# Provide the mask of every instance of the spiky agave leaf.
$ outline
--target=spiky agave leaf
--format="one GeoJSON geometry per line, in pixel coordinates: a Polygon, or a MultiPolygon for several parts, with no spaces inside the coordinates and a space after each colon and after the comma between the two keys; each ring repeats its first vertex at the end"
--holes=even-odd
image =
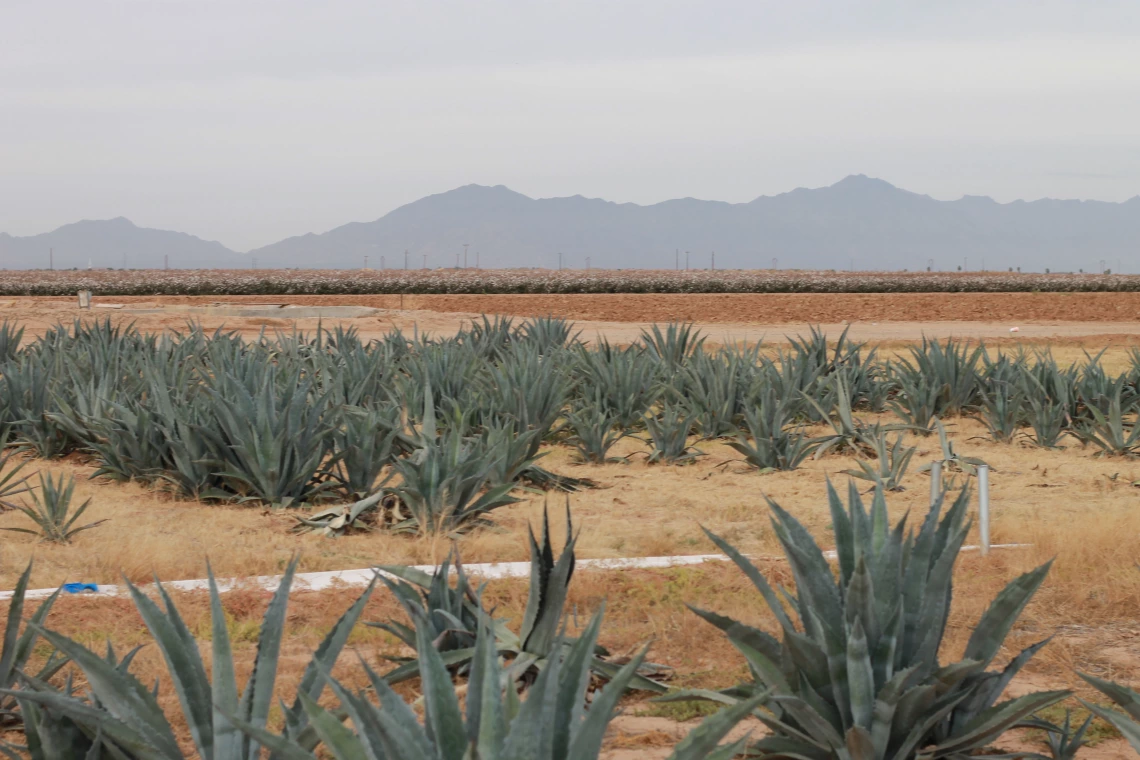
{"type": "Polygon", "coordinates": [[[699,615],[723,631],[748,662],[755,681],[718,694],[690,693],[686,696],[734,703],[765,690],[770,692],[767,705],[775,717],[764,719],[775,735],[757,745],[759,752],[823,757],[908,758],[920,751],[933,757],[966,752],[985,745],[1034,712],[1067,696],[1070,692],[1043,692],[997,704],[1009,680],[1043,644],[1032,646],[998,674],[985,671],[1049,569],[1049,563],[1012,581],[998,596],[976,626],[962,662],[941,666],[937,660],[950,605],[952,569],[969,528],[965,516],[969,495],[965,490],[944,514],[941,500],[933,506],[918,530],[907,531],[905,519],[891,527],[882,488],[876,488],[869,512],[852,484],[846,508],[829,483],[828,495],[839,564],[838,579],[812,535],[789,513],[772,501],[773,527],[789,561],[796,586],[795,595],[782,600],[753,564],[720,538],[709,535],[750,578],[781,625],[782,640],[722,615],[696,609],[699,615]],[[785,608],[789,603],[799,619],[798,626],[785,608]]]}
{"type": "MultiPolygon", "coordinates": [[[[208,677],[195,640],[162,584],[155,585],[161,606],[128,581],[127,585],[135,604],[163,656],[198,754],[214,760],[252,760],[260,755],[259,742],[238,731],[233,719],[264,730],[273,700],[280,651],[283,640],[287,602],[298,560],[292,559],[263,617],[253,671],[240,697],[233,664],[231,646],[217,584],[209,572],[212,630],[212,675],[208,677]]],[[[136,757],[174,760],[183,757],[170,724],[151,692],[121,665],[108,658],[102,658],[64,636],[35,625],[35,630],[72,659],[85,674],[97,706],[74,697],[46,691],[21,692],[19,698],[37,703],[66,716],[92,735],[100,731],[136,757]]],[[[301,698],[316,700],[326,687],[322,671],[336,661],[373,590],[373,582],[325,636],[303,674],[291,705],[283,704],[286,737],[310,750],[317,745],[301,698]]]]}

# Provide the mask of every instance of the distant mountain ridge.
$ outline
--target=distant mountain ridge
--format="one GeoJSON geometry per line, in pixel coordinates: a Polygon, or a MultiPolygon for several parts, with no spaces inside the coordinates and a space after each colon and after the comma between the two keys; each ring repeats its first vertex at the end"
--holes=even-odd
{"type": "Polygon", "coordinates": [[[238,268],[246,266],[247,256],[231,250],[220,243],[206,240],[184,233],[138,227],[126,218],[119,217],[111,220],[86,220],[63,226],[51,232],[27,237],[15,237],[0,232],[0,267],[7,269],[46,269],[50,265],[57,269],[86,268],[89,264],[96,268],[160,269],[168,264],[173,268],[238,268]]]}
{"type": "Polygon", "coordinates": [[[45,266],[46,248],[56,242],[56,267],[119,267],[126,252],[129,267],[162,266],[162,256],[169,253],[172,267],[242,267],[255,256],[262,268],[357,268],[363,266],[395,268],[414,267],[444,267],[462,264],[464,242],[469,244],[467,265],[490,267],[557,267],[562,252],[564,266],[606,268],[670,268],[685,264],[685,250],[691,268],[708,268],[715,250],[716,268],[765,268],[776,258],[781,268],[826,269],[925,269],[930,259],[937,270],[1023,267],[1026,271],[1096,269],[1103,258],[1110,269],[1140,270],[1140,195],[1122,203],[1050,199],[999,203],[985,196],[966,196],[956,201],[941,201],[896,187],[883,180],[854,174],[828,187],[795,190],[738,204],[685,198],[645,206],[581,197],[534,199],[501,186],[469,185],[411,202],[372,222],[353,222],[323,233],[294,237],[242,254],[189,235],[137,228],[125,219],[73,224],[47,234],[19,239],[0,234],[0,267],[29,268],[45,266]]]}

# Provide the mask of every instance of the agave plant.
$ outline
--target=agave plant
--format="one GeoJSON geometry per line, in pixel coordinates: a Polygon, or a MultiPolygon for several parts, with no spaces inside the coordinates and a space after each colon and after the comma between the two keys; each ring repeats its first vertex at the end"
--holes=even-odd
{"type": "Polygon", "coordinates": [[[1135,750],[1140,754],[1140,693],[1122,685],[1079,672],[1080,677],[1109,698],[1123,712],[1104,707],[1082,700],[1082,704],[1094,715],[1104,720],[1120,732],[1135,750]]]}
{"type": "Polygon", "coordinates": [[[6,425],[0,432],[0,512],[18,508],[16,504],[10,501],[12,497],[28,492],[32,489],[27,484],[30,476],[19,477],[20,473],[27,464],[27,460],[16,461],[13,466],[9,467],[17,453],[7,447],[9,435],[9,429],[6,425]]]}
{"type": "Polygon", "coordinates": [[[671,371],[679,369],[687,363],[695,353],[702,350],[705,339],[700,334],[699,330],[691,323],[669,323],[663,332],[655,322],[650,329],[642,331],[641,341],[649,355],[671,371]]]}
{"type": "Polygon", "coordinates": [[[868,426],[854,417],[850,401],[850,391],[842,375],[837,375],[828,383],[834,391],[835,409],[834,417],[814,398],[806,394],[804,398],[817,412],[821,419],[825,420],[832,426],[832,431],[816,439],[815,458],[819,458],[829,451],[850,452],[857,454],[872,454],[874,450],[873,442],[882,432],[899,429],[899,425],[880,425],[868,426]]]}
{"type": "Polygon", "coordinates": [[[916,451],[916,447],[907,447],[903,445],[903,434],[899,433],[889,448],[886,433],[879,433],[870,440],[876,458],[873,463],[860,458],[856,462],[859,469],[843,471],[844,473],[863,480],[869,481],[876,487],[886,491],[900,491],[905,490],[900,484],[916,451]]]}
{"type": "Polygon", "coordinates": [[[888,406],[904,423],[921,435],[926,436],[933,432],[933,423],[937,418],[941,388],[934,380],[919,373],[903,373],[896,376],[897,391],[888,402],[888,406]]]}
{"type": "Polygon", "coordinates": [[[758,569],[734,548],[712,533],[708,534],[756,586],[781,627],[782,639],[717,613],[691,608],[726,634],[748,662],[754,680],[724,692],[689,690],[660,699],[704,699],[731,704],[763,693],[770,716],[760,717],[773,733],[753,747],[758,753],[784,757],[896,759],[958,757],[987,745],[1027,716],[1070,695],[1067,691],[1038,692],[998,703],[1009,681],[1046,642],[1028,647],[1000,671],[987,671],[1017,619],[1049,571],[1048,563],[1012,581],[997,597],[973,630],[961,661],[942,666],[938,658],[950,608],[952,569],[970,527],[965,518],[970,493],[965,489],[943,516],[942,499],[933,505],[917,532],[907,529],[905,517],[890,528],[883,490],[876,489],[869,513],[852,483],[846,508],[829,483],[829,501],[839,563],[838,579],[810,533],[791,515],[770,500],[774,528],[789,560],[797,589],[790,611],[758,569]]]}
{"type": "Polygon", "coordinates": [[[19,350],[25,331],[23,327],[18,327],[14,324],[4,319],[0,324],[0,361],[5,361],[15,359],[19,350]]]}
{"type": "Polygon", "coordinates": [[[578,379],[579,397],[592,402],[615,418],[619,428],[624,431],[633,430],[643,423],[645,414],[661,395],[662,389],[658,378],[659,366],[650,355],[635,348],[616,349],[603,342],[596,350],[588,350],[579,344],[575,369],[578,379]]]}
{"type": "Polygon", "coordinates": [[[618,427],[618,419],[610,412],[598,406],[584,405],[567,412],[567,426],[570,431],[568,442],[573,445],[581,459],[586,462],[601,464],[612,461],[626,461],[608,456],[608,451],[626,435],[618,427]]]}
{"type": "Polygon", "coordinates": [[[737,419],[744,411],[747,386],[747,367],[754,367],[757,362],[759,343],[753,349],[725,350],[711,356],[705,352],[698,352],[684,369],[680,379],[684,382],[674,388],[675,402],[687,404],[692,410],[695,426],[702,438],[709,439],[734,436],[737,430],[737,419]]]}
{"type": "Polygon", "coordinates": [[[1086,734],[1091,725],[1094,714],[1090,713],[1079,727],[1073,728],[1071,710],[1066,709],[1063,723],[1058,725],[1038,716],[1033,717],[1021,723],[1021,727],[1037,728],[1045,732],[1045,738],[1050,753],[1049,757],[1053,760],[1075,760],[1081,748],[1087,746],[1086,734]]]}
{"type": "Polygon", "coordinates": [[[979,366],[985,353],[984,345],[979,344],[971,350],[970,344],[948,339],[943,343],[923,337],[921,346],[912,347],[910,358],[902,358],[896,367],[899,377],[909,378],[915,386],[920,378],[938,390],[934,414],[943,417],[961,414],[976,403],[980,385],[980,375],[979,366]]]}
{"type": "Polygon", "coordinates": [[[1022,433],[1022,438],[1034,446],[1049,449],[1059,448],[1060,441],[1069,433],[1068,428],[1070,420],[1066,407],[1047,399],[1043,401],[1032,396],[1028,400],[1029,410],[1026,417],[1030,430],[1022,433]]]}
{"type": "Polygon", "coordinates": [[[332,474],[347,496],[361,500],[373,495],[384,470],[399,456],[413,450],[412,442],[402,433],[398,407],[381,408],[346,408],[341,428],[334,433],[334,444],[337,455],[333,465],[332,474]]]}
{"type": "MultiPolygon", "coordinates": [[[[411,621],[428,629],[433,647],[442,654],[449,668],[461,672],[465,671],[470,662],[470,651],[475,645],[481,602],[464,571],[458,556],[453,549],[438,570],[431,574],[405,566],[378,566],[380,580],[388,587],[411,621]],[[458,663],[449,662],[450,652],[463,652],[458,663]],[[453,588],[450,584],[451,565],[456,569],[457,583],[453,588]]],[[[394,620],[381,623],[366,622],[365,625],[388,631],[413,650],[418,646],[417,629],[394,620]]],[[[415,658],[391,657],[392,661],[403,664],[418,662],[415,658]]],[[[403,680],[403,676],[385,678],[392,683],[403,680]]]]}
{"type": "Polygon", "coordinates": [[[318,393],[310,380],[303,378],[296,369],[281,375],[269,365],[268,371],[240,376],[235,373],[246,368],[237,367],[220,375],[210,392],[216,423],[214,452],[220,463],[218,475],[225,481],[228,492],[207,493],[202,495],[226,498],[235,493],[242,500],[259,500],[278,508],[329,499],[330,482],[317,479],[318,472],[327,467],[335,429],[335,419],[331,413],[329,393],[318,393]]]}
{"type": "Polygon", "coordinates": [[[741,434],[737,439],[726,443],[743,456],[745,462],[762,472],[794,470],[813,452],[817,444],[805,436],[801,430],[789,429],[788,404],[778,400],[774,389],[769,390],[758,410],[752,409],[746,411],[744,415],[747,436],[741,434]]]}
{"type": "MultiPolygon", "coordinates": [[[[29,722],[27,711],[18,703],[17,694],[12,691],[21,676],[43,682],[50,680],[67,664],[67,659],[53,652],[34,675],[25,673],[33,653],[38,636],[35,626],[42,625],[60,593],[61,589],[53,593],[40,604],[28,619],[28,624],[21,630],[25,610],[26,596],[33,564],[29,563],[19,578],[10,598],[0,652],[0,691],[0,725],[0,732],[12,731],[29,722]]],[[[12,745],[0,738],[0,753],[10,757],[18,757],[17,751],[25,748],[12,745]]]]}
{"type": "Polygon", "coordinates": [[[573,323],[561,318],[547,316],[527,319],[519,327],[516,334],[521,343],[537,348],[544,355],[552,353],[565,347],[577,341],[580,335],[580,331],[575,331],[573,323]]]}
{"type": "MultiPolygon", "coordinates": [[[[541,545],[535,538],[533,530],[529,532],[531,574],[526,609],[518,634],[501,621],[496,621],[494,628],[498,651],[512,659],[507,671],[511,678],[525,685],[559,652],[565,604],[574,569],[576,537],[573,532],[567,505],[567,540],[561,555],[555,560],[549,529],[548,515],[544,509],[541,545]]],[[[476,634],[474,624],[483,610],[456,557],[459,585],[452,587],[449,580],[450,556],[449,561],[432,574],[406,566],[378,566],[377,571],[396,577],[397,581],[385,580],[413,621],[420,620],[423,629],[434,633],[431,640],[449,668],[465,671],[474,653],[470,645],[476,634]]],[[[407,660],[384,676],[387,682],[396,683],[420,675],[420,660],[407,660]]],[[[598,646],[590,662],[590,669],[602,678],[612,677],[619,668],[606,660],[606,651],[598,646]]],[[[408,626],[394,621],[374,625],[390,631],[410,647],[418,648],[419,641],[408,626]]],[[[663,684],[637,673],[630,682],[632,688],[660,693],[665,690],[663,684]]]]}
{"type": "Polygon", "coordinates": [[[50,473],[46,478],[41,472],[39,476],[40,486],[40,493],[31,492],[33,505],[14,505],[15,509],[23,513],[36,524],[36,529],[12,527],[5,527],[0,530],[23,533],[39,536],[42,542],[66,544],[78,533],[91,529],[107,521],[106,519],[99,520],[76,527],[75,524],[90,505],[91,499],[87,500],[72,512],[71,505],[75,483],[71,476],[60,475],[58,479],[53,479],[50,473]]]}
{"type": "Polygon", "coordinates": [[[293,531],[300,533],[314,532],[329,537],[337,537],[356,531],[366,531],[386,524],[385,519],[377,516],[385,512],[392,517],[392,521],[399,522],[408,518],[397,511],[398,500],[395,495],[382,488],[377,493],[349,504],[342,504],[322,509],[308,515],[292,515],[297,521],[293,531]]]}
{"type": "Polygon", "coordinates": [[[406,519],[392,526],[393,531],[402,532],[457,534],[491,524],[486,515],[492,510],[518,502],[510,493],[516,484],[495,482],[493,476],[504,453],[479,444],[479,439],[468,438],[453,430],[448,430],[437,441],[425,441],[410,457],[394,461],[394,470],[403,482],[393,490],[409,513],[406,519]]]}
{"type": "Polygon", "coordinates": [[[645,424],[651,449],[647,459],[651,463],[680,464],[690,463],[699,457],[704,453],[687,443],[693,426],[693,417],[689,411],[677,405],[667,405],[659,415],[648,415],[645,424]]]}
{"type": "MultiPolygon", "coordinates": [[[[480,615],[468,678],[464,711],[444,659],[432,645],[430,626],[416,620],[418,671],[422,674],[424,722],[381,677],[365,664],[364,669],[379,705],[372,703],[366,690],[353,693],[331,676],[328,665],[321,670],[353,726],[353,730],[311,698],[302,696],[302,707],[317,736],[339,760],[380,757],[389,760],[592,760],[599,757],[607,726],[616,714],[619,699],[636,677],[644,652],[622,667],[586,708],[586,695],[590,682],[591,653],[595,647],[603,613],[599,610],[580,637],[571,643],[559,636],[553,641],[557,653],[538,674],[525,701],[520,700],[513,681],[503,670],[497,651],[496,633],[486,615],[480,615]]],[[[743,750],[745,740],[717,747],[730,730],[762,701],[756,697],[709,716],[676,747],[669,760],[728,760],[743,750]]],[[[249,736],[285,760],[314,760],[310,750],[287,737],[280,737],[238,718],[234,722],[249,736]]]]}
{"type": "MultiPolygon", "coordinates": [[[[284,637],[287,602],[297,563],[295,558],[288,566],[263,618],[253,671],[240,697],[226,620],[214,576],[209,574],[211,617],[212,676],[208,676],[195,639],[162,584],[156,586],[162,608],[131,583],[126,582],[133,600],[164,659],[198,757],[216,760],[256,760],[267,743],[238,729],[265,731],[273,701],[281,645],[284,637]]],[[[4,690],[0,692],[67,717],[91,736],[99,736],[118,750],[115,757],[179,760],[188,757],[179,745],[174,729],[159,705],[155,694],[112,658],[101,657],[67,637],[30,622],[29,626],[69,658],[86,676],[92,699],[86,700],[39,685],[17,691],[4,690]]],[[[373,582],[330,630],[305,669],[291,703],[280,702],[285,720],[281,738],[303,753],[311,753],[321,741],[305,706],[316,702],[326,687],[327,674],[339,656],[374,587],[373,582]]]]}
{"type": "Polygon", "coordinates": [[[1126,424],[1125,419],[1132,404],[1123,399],[1123,377],[1113,383],[1111,394],[1104,399],[1107,409],[1103,411],[1090,400],[1086,409],[1093,419],[1077,426],[1074,433],[1082,442],[1095,444],[1100,450],[1099,454],[1132,458],[1140,454],[1140,423],[1126,424]]]}
{"type": "Polygon", "coordinates": [[[1027,400],[1019,385],[1012,382],[994,382],[989,385],[990,390],[979,390],[979,404],[975,415],[986,427],[992,440],[999,443],[1009,443],[1013,441],[1025,418],[1024,408],[1027,400]]]}

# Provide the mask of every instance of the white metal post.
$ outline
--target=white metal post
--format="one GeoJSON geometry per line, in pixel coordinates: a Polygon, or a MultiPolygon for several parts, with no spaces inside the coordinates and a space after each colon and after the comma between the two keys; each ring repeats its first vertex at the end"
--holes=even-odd
{"type": "Polygon", "coordinates": [[[983,556],[988,555],[990,548],[990,520],[989,497],[989,465],[978,465],[977,473],[978,487],[978,504],[981,551],[983,556]]]}
{"type": "Polygon", "coordinates": [[[930,491],[930,503],[932,507],[937,503],[942,493],[942,460],[936,460],[932,462],[930,474],[931,478],[930,491]]]}

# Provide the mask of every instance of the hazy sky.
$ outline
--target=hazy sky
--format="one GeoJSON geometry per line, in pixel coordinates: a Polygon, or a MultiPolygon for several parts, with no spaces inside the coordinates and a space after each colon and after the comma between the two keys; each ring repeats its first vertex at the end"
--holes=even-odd
{"type": "Polygon", "coordinates": [[[140,225],[181,230],[243,249],[353,221],[372,220],[404,203],[467,183],[502,184],[537,198],[579,194],[644,204],[686,195],[737,202],[864,173],[941,199],[982,193],[1003,200],[1049,196],[1122,200],[1140,193],[1140,2],[998,2],[637,1],[409,0],[318,2],[311,0],[140,0],[133,2],[0,0],[0,231],[32,235],[81,218],[128,217],[140,225]]]}

